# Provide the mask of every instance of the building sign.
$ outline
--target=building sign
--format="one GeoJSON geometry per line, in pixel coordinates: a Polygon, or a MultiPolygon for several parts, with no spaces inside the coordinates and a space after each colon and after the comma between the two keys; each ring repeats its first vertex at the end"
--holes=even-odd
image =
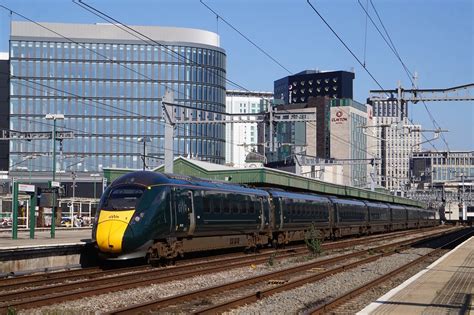
{"type": "Polygon", "coordinates": [[[55,181],[51,181],[50,183],[50,187],[60,187],[60,182],[55,181]]]}
{"type": "Polygon", "coordinates": [[[18,191],[22,192],[26,192],[33,193],[35,192],[35,186],[33,185],[22,184],[18,184],[18,191]]]}
{"type": "Polygon", "coordinates": [[[335,115],[337,117],[333,117],[330,121],[336,124],[341,124],[347,121],[347,117],[344,117],[344,112],[340,110],[338,110],[335,115]]]}

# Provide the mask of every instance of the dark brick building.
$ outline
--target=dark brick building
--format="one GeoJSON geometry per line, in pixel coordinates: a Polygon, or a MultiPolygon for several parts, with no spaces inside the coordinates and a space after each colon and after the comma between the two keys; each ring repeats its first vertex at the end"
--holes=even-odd
{"type": "Polygon", "coordinates": [[[279,79],[274,82],[274,99],[283,99],[285,104],[300,103],[308,102],[308,97],[326,96],[333,98],[344,99],[342,98],[353,99],[353,81],[356,75],[352,72],[342,71],[326,71],[306,70],[299,73],[279,79]]]}

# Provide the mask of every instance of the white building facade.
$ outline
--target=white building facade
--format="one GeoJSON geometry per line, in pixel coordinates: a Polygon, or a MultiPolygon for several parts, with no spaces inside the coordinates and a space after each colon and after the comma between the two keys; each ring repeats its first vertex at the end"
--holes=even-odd
{"type": "Polygon", "coordinates": [[[364,188],[370,187],[370,174],[372,171],[370,163],[370,159],[374,158],[375,154],[372,150],[373,137],[368,137],[367,132],[371,132],[373,122],[372,115],[372,107],[349,99],[343,99],[341,100],[334,100],[334,104],[331,104],[330,117],[330,146],[331,158],[339,160],[345,160],[348,162],[342,162],[343,184],[364,188]]]}
{"type": "MultiPolygon", "coordinates": [[[[258,138],[257,123],[247,122],[249,123],[234,123],[226,125],[225,163],[237,167],[250,167],[251,165],[245,162],[246,156],[253,151],[257,151],[258,138]]],[[[226,90],[226,113],[233,114],[258,113],[265,110],[267,106],[273,99],[273,93],[269,92],[250,92],[246,91],[226,90]]],[[[247,118],[251,121],[255,120],[254,116],[247,118]]]]}
{"type": "Polygon", "coordinates": [[[376,156],[380,159],[377,165],[377,184],[393,192],[399,191],[403,192],[410,181],[409,177],[410,167],[410,157],[416,152],[420,152],[421,134],[421,125],[410,124],[406,115],[407,111],[405,105],[400,106],[396,100],[378,100],[373,102],[375,130],[376,130],[376,156]]]}

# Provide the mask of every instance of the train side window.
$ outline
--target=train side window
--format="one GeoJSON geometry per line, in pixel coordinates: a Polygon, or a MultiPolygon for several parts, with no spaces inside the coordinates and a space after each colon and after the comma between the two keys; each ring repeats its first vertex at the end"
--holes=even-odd
{"type": "Polygon", "coordinates": [[[213,197],[212,195],[208,195],[207,194],[206,199],[208,199],[209,210],[209,213],[215,213],[216,211],[216,207],[218,208],[217,204],[216,206],[216,201],[213,197]]]}
{"type": "Polygon", "coordinates": [[[212,198],[212,209],[213,213],[217,213],[217,214],[222,212],[222,199],[218,197],[220,196],[218,195],[213,195],[212,198]]]}
{"type": "Polygon", "coordinates": [[[212,208],[211,203],[212,205],[212,200],[209,195],[207,195],[205,194],[203,198],[203,212],[206,213],[210,213],[212,212],[212,208]]]}
{"type": "Polygon", "coordinates": [[[246,214],[248,213],[249,203],[249,196],[244,196],[244,199],[242,204],[241,211],[242,214],[246,214]]]}
{"type": "Polygon", "coordinates": [[[255,214],[256,210],[255,206],[255,202],[252,197],[251,199],[250,197],[249,204],[249,213],[251,214],[255,214]]]}
{"type": "Polygon", "coordinates": [[[222,212],[225,213],[229,214],[231,211],[230,206],[230,200],[229,195],[223,195],[224,198],[222,200],[223,203],[222,212]]]}
{"type": "Polygon", "coordinates": [[[236,214],[239,213],[239,201],[237,197],[237,196],[234,195],[230,200],[231,200],[231,207],[232,213],[236,214]]]}
{"type": "Polygon", "coordinates": [[[205,213],[210,213],[211,211],[211,194],[210,196],[207,192],[203,191],[202,198],[202,207],[204,208],[203,211],[205,213]]]}

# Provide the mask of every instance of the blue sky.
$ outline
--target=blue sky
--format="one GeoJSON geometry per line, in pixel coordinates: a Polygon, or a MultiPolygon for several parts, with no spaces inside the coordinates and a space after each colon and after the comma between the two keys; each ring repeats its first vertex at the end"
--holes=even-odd
{"type": "MultiPolygon", "coordinates": [[[[411,72],[418,72],[418,87],[423,88],[444,88],[474,82],[474,0],[372,0],[403,60],[411,72]]],[[[356,75],[354,83],[354,98],[361,102],[365,101],[371,89],[378,89],[377,85],[329,30],[304,0],[206,0],[205,2],[292,72],[297,72],[307,69],[332,70],[354,70],[356,75]]],[[[134,25],[150,25],[198,28],[218,32],[221,37],[221,45],[227,52],[227,78],[250,90],[273,91],[273,81],[287,75],[286,71],[269,59],[222,22],[216,23],[216,17],[197,0],[148,0],[116,0],[100,1],[86,0],[87,3],[103,11],[124,23],[134,25]]],[[[366,16],[356,0],[312,0],[313,4],[359,58],[364,61],[364,49],[366,16]]],[[[426,103],[436,120],[443,129],[449,129],[445,136],[451,150],[474,150],[474,102],[426,103]]],[[[101,23],[105,22],[68,0],[0,0],[0,3],[38,22],[101,23]]],[[[368,20],[365,65],[385,89],[395,88],[399,80],[405,88],[410,88],[410,82],[401,65],[372,25],[368,20]]],[[[433,129],[433,125],[423,105],[410,105],[409,116],[414,122],[422,124],[425,129],[433,129]]],[[[0,51],[7,51],[10,15],[4,10],[0,10],[0,51]]],[[[438,150],[446,149],[442,140],[436,140],[434,144],[438,150]]],[[[427,138],[432,138],[432,133],[426,133],[427,138]]],[[[371,8],[369,12],[377,20],[371,8]]],[[[364,6],[367,0],[360,0],[364,6]]],[[[14,20],[22,20],[15,15],[14,20]]]]}

